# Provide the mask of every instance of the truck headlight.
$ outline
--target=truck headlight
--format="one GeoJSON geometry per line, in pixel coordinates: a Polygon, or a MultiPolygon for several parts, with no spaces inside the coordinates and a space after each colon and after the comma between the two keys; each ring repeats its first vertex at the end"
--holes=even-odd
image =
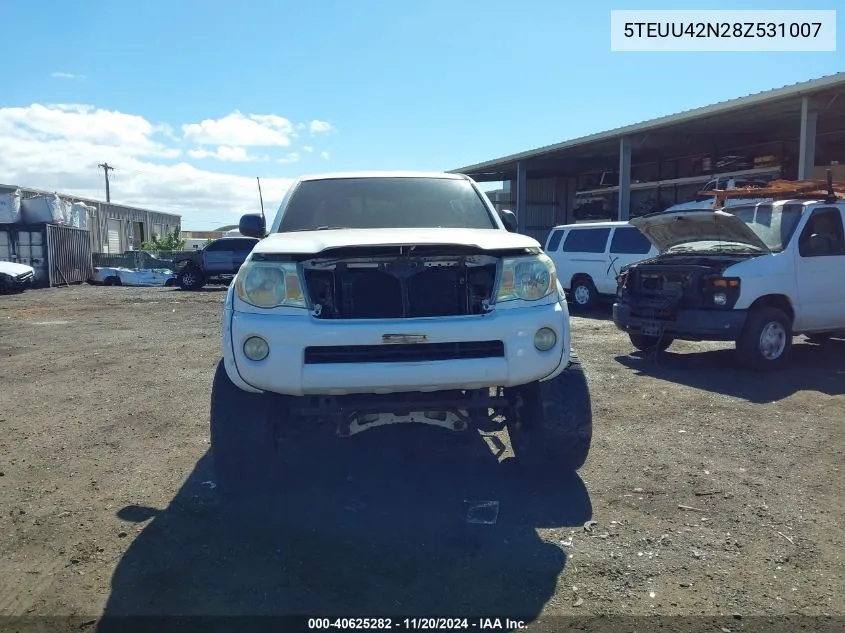
{"type": "Polygon", "coordinates": [[[502,273],[496,297],[496,302],[503,302],[515,300],[535,301],[545,298],[556,291],[557,283],[557,277],[555,265],[549,257],[543,254],[528,257],[506,258],[502,260],[502,273]]]}
{"type": "Polygon", "coordinates": [[[253,306],[261,308],[273,308],[281,306],[296,307],[307,307],[302,291],[298,272],[296,264],[292,262],[276,262],[250,261],[242,265],[235,280],[235,291],[239,299],[253,306]]]}

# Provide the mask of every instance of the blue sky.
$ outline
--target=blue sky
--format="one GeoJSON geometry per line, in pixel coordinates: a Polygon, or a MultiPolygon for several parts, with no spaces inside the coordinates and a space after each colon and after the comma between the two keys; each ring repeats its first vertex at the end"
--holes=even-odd
{"type": "MultiPolygon", "coordinates": [[[[194,178],[188,166],[199,172],[268,179],[272,205],[289,179],[304,172],[391,168],[444,170],[666,114],[845,70],[845,52],[827,53],[611,53],[609,39],[610,9],[694,8],[679,2],[592,2],[584,5],[552,0],[388,1],[147,0],[139,3],[112,1],[4,0],[0,9],[5,31],[19,33],[14,50],[7,46],[0,72],[0,109],[30,108],[35,104],[75,104],[126,115],[129,127],[141,120],[155,126],[150,138],[180,153],[129,151],[121,133],[91,138],[94,119],[76,121],[89,131],[71,134],[83,147],[75,166],[26,158],[26,167],[0,163],[0,182],[51,188],[68,187],[93,195],[100,179],[90,161],[111,160],[117,167],[113,196],[160,207],[169,203],[200,229],[235,216],[253,201],[244,180],[206,180],[221,187],[224,204],[218,205],[207,191],[192,204],[190,188],[176,186],[153,195],[154,175],[181,163],[188,165],[169,173],[165,179],[194,178]],[[294,131],[289,145],[249,146],[247,151],[271,160],[246,162],[201,157],[182,126],[220,119],[234,113],[278,116],[289,121],[294,131]],[[309,129],[313,120],[330,124],[331,129],[312,136],[309,129]],[[72,169],[83,170],[84,179],[72,180],[72,169]],[[178,200],[167,202],[170,189],[178,200]]],[[[800,2],[708,2],[699,8],[799,8],[800,2]]],[[[45,128],[47,117],[42,111],[36,143],[65,132],[45,128]]],[[[837,9],[841,1],[812,2],[812,9],[837,9]]],[[[838,15],[838,31],[843,32],[844,9],[838,15]]],[[[207,151],[216,151],[215,139],[208,137],[207,151]]]]}

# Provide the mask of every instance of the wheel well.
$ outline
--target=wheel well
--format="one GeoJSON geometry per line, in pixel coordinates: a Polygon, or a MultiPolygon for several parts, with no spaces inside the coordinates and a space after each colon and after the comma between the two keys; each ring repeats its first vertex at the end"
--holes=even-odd
{"type": "Polygon", "coordinates": [[[775,308],[784,312],[788,317],[791,323],[794,323],[794,310],[789,299],[785,295],[773,294],[763,296],[755,300],[749,308],[749,311],[764,307],[775,308]]]}
{"type": "Polygon", "coordinates": [[[582,280],[593,283],[592,279],[590,275],[585,273],[577,273],[572,276],[570,283],[570,289],[574,286],[577,281],[582,280]]]}

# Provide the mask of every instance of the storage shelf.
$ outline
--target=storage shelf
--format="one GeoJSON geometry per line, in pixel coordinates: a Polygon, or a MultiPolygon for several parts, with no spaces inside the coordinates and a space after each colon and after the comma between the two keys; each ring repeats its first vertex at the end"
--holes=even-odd
{"type": "MultiPolygon", "coordinates": [[[[631,183],[630,187],[631,191],[643,190],[669,186],[705,183],[716,178],[731,178],[747,176],[756,176],[777,173],[781,171],[781,166],[772,166],[728,172],[718,172],[697,176],[645,182],[631,183]]],[[[576,191],[575,197],[581,197],[594,196],[614,193],[619,190],[619,186],[614,186],[595,189],[576,191]]]]}

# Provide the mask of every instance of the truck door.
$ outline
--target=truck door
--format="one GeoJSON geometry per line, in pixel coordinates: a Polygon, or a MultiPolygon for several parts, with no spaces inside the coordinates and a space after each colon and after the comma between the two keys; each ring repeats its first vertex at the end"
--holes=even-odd
{"type": "Polygon", "coordinates": [[[213,242],[203,250],[203,265],[207,276],[212,276],[228,274],[233,265],[232,261],[231,238],[222,238],[213,242]]]}

